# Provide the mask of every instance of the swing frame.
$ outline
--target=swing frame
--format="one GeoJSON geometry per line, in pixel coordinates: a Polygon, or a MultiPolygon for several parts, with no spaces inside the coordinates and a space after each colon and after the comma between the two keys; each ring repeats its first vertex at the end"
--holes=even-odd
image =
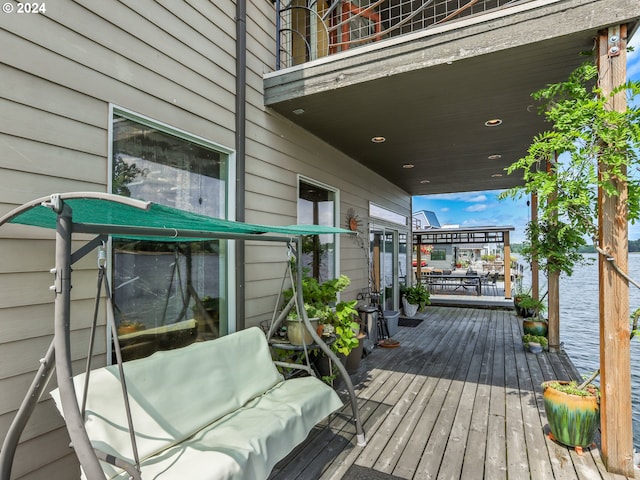
{"type": "MultiPolygon", "coordinates": [[[[22,223],[55,228],[55,267],[50,271],[56,276],[51,290],[55,292],[54,309],[54,336],[31,384],[9,428],[0,452],[0,479],[9,480],[16,449],[21,435],[55,369],[66,424],[75,452],[88,478],[103,478],[104,474],[99,462],[106,459],[91,444],[84,426],[84,422],[73,383],[70,341],[70,322],[72,265],[98,247],[103,246],[109,235],[140,237],[151,240],[193,241],[202,239],[271,241],[295,245],[294,256],[301,252],[302,236],[323,233],[354,233],[344,229],[312,226],[270,227],[226,221],[219,221],[225,224],[219,228],[206,223],[215,219],[162,206],[163,212],[188,215],[193,222],[185,228],[163,227],[114,223],[85,223],[74,220],[69,200],[89,200],[104,201],[142,211],[150,211],[152,203],[111,194],[96,192],[72,192],[51,195],[31,201],[17,208],[0,218],[0,226],[9,223],[22,223]],[[55,224],[38,222],[20,221],[20,215],[41,207],[55,215],[55,224]],[[96,236],[72,253],[72,234],[91,234],[96,236]],[[228,227],[235,224],[241,227],[250,233],[233,233],[228,227]],[[280,236],[269,234],[271,232],[285,234],[280,236]]],[[[358,447],[366,445],[365,435],[360,417],[354,388],[346,369],[312,327],[305,310],[300,308],[305,326],[320,349],[333,360],[345,382],[349,394],[358,447]]],[[[297,305],[303,305],[302,290],[302,264],[298,261],[296,299],[297,305]]],[[[135,478],[141,478],[135,464],[119,465],[135,478]]],[[[117,362],[122,365],[120,357],[117,362]]]]}

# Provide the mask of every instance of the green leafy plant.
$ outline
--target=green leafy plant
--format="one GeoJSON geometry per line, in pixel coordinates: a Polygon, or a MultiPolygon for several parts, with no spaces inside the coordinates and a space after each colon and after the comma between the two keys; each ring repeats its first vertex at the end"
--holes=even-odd
{"type": "MultiPolygon", "coordinates": [[[[346,275],[342,275],[335,279],[331,279],[321,283],[316,278],[310,277],[305,277],[302,281],[302,295],[309,317],[312,312],[314,317],[321,316],[322,312],[326,312],[326,309],[336,304],[338,293],[343,291],[350,284],[350,280],[346,275]]],[[[283,301],[285,305],[289,302],[293,295],[293,289],[288,289],[283,292],[283,301]]]]}
{"type": "Polygon", "coordinates": [[[553,84],[533,94],[533,98],[541,103],[540,111],[551,124],[551,128],[535,137],[526,155],[507,168],[507,173],[522,175],[525,184],[503,192],[500,198],[517,198],[534,193],[547,200],[539,205],[539,220],[529,222],[526,231],[526,240],[522,253],[527,260],[538,259],[540,266],[550,272],[572,274],[574,267],[586,261],[578,251],[590,240],[596,244],[598,211],[597,191],[599,187],[610,196],[620,195],[615,184],[626,181],[628,189],[627,208],[629,221],[636,222],[640,213],[640,180],[626,172],[635,172],[640,164],[638,156],[640,145],[640,108],[631,102],[640,92],[640,82],[631,81],[613,90],[611,96],[621,93],[629,96],[629,106],[623,113],[608,107],[611,97],[603,95],[597,81],[598,68],[590,61],[573,71],[567,81],[553,84]]]}
{"type": "Polygon", "coordinates": [[[529,316],[538,320],[542,320],[541,315],[546,309],[546,305],[543,301],[539,299],[535,299],[528,295],[522,297],[518,303],[519,307],[529,314],[529,316]]]}
{"type": "MultiPolygon", "coordinates": [[[[357,321],[359,317],[356,309],[357,301],[347,301],[337,302],[338,293],[350,286],[350,279],[345,274],[339,277],[320,283],[317,279],[310,277],[305,277],[302,282],[302,293],[304,301],[304,307],[309,318],[319,318],[322,324],[331,325],[336,336],[336,341],[332,343],[331,348],[337,353],[347,355],[360,344],[357,336],[360,330],[360,325],[357,321]]],[[[283,299],[285,306],[293,296],[293,288],[283,291],[283,299]]],[[[292,309],[290,316],[296,319],[297,313],[292,309]]]]}
{"type": "Polygon", "coordinates": [[[542,346],[544,350],[548,350],[548,341],[546,337],[537,335],[526,334],[521,337],[526,348],[528,348],[530,342],[538,343],[542,346]]]}
{"type": "Polygon", "coordinates": [[[418,305],[421,311],[425,306],[430,304],[430,292],[421,284],[416,285],[407,287],[403,289],[403,294],[407,302],[413,305],[418,305]]]}
{"type": "Polygon", "coordinates": [[[579,396],[595,396],[599,398],[600,394],[599,388],[590,382],[599,374],[599,369],[591,379],[579,384],[575,381],[565,382],[559,382],[555,381],[546,383],[547,386],[564,393],[579,396]]]}
{"type": "Polygon", "coordinates": [[[359,317],[356,308],[357,300],[348,302],[339,302],[336,306],[335,311],[331,310],[325,320],[328,323],[334,327],[336,336],[336,340],[331,346],[334,351],[348,356],[352,349],[357,347],[359,344],[358,334],[360,330],[360,324],[355,320],[359,317]]]}

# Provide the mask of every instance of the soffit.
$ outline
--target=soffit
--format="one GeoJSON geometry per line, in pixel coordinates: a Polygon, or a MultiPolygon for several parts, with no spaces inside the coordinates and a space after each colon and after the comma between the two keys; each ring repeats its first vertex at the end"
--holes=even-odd
{"type": "Polygon", "coordinates": [[[599,29],[615,22],[629,22],[631,32],[640,15],[636,0],[569,0],[550,2],[528,2],[544,5],[504,17],[494,17],[481,23],[465,22],[439,32],[401,42],[386,40],[299,67],[267,75],[265,79],[265,103],[279,113],[352,157],[412,195],[502,189],[521,184],[521,175],[507,176],[503,169],[524,155],[533,137],[546,127],[530,94],[550,83],[561,81],[587,58],[580,53],[593,51],[595,38],[599,29]],[[485,127],[485,120],[501,118],[502,126],[485,127]],[[373,136],[384,136],[387,141],[378,144],[371,142],[373,136]],[[415,168],[402,168],[411,163],[415,168]]]}

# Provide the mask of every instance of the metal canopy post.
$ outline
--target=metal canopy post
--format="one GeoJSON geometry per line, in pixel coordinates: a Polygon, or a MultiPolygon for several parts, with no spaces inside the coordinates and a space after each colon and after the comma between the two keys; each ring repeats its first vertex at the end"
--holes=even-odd
{"type": "Polygon", "coordinates": [[[73,228],[71,208],[59,198],[52,197],[51,207],[58,213],[56,233],[55,268],[54,335],[54,345],[56,352],[56,374],[66,425],[76,454],[82,466],[87,478],[100,478],[104,476],[103,472],[84,427],[84,422],[78,406],[73,381],[71,362],[70,339],[70,306],[71,276],[71,248],[73,228]]]}

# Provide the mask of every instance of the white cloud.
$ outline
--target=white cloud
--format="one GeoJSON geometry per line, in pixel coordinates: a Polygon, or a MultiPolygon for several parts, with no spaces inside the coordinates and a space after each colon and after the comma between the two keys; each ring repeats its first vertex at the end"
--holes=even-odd
{"type": "Polygon", "coordinates": [[[450,208],[446,207],[444,207],[439,210],[442,212],[449,212],[450,210],[450,208]]]}
{"type": "Polygon", "coordinates": [[[465,211],[470,212],[479,212],[484,211],[489,207],[485,204],[477,204],[466,208],[465,211]]]}
{"type": "Polygon", "coordinates": [[[462,193],[439,194],[432,195],[428,196],[429,199],[438,200],[454,201],[471,202],[477,202],[486,201],[486,195],[482,192],[460,192],[462,193]]]}

